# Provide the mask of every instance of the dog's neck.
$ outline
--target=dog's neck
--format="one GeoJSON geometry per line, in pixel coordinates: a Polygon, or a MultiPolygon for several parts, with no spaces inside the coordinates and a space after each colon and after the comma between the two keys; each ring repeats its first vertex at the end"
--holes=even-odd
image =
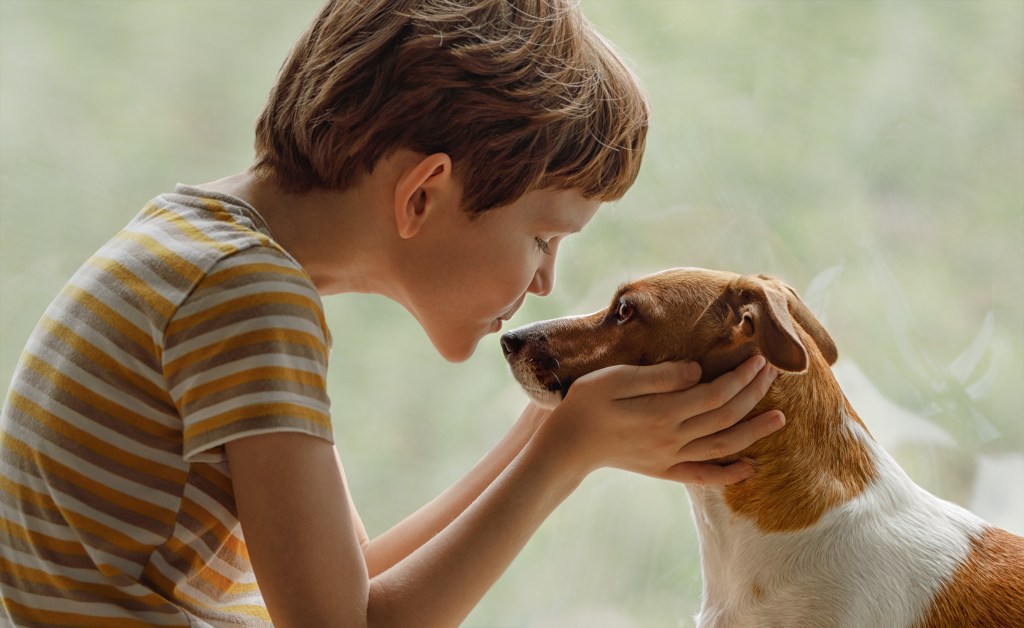
{"type": "Polygon", "coordinates": [[[916,617],[921,611],[921,596],[908,595],[906,584],[925,574],[949,573],[970,549],[964,533],[975,533],[985,523],[964,509],[933,496],[916,486],[891,456],[874,441],[846,399],[825,361],[816,356],[806,374],[781,374],[754,414],[776,407],[787,415],[787,426],[744,451],[740,457],[752,461],[758,469],[754,477],[729,487],[687,486],[700,541],[704,588],[697,626],[778,625],[883,625],[889,620],[901,625],[913,623],[891,617],[916,617]]]}
{"type": "Polygon", "coordinates": [[[828,511],[860,495],[878,472],[879,452],[867,431],[845,397],[826,362],[816,355],[805,374],[781,374],[751,416],[774,408],[782,411],[788,419],[785,428],[759,441],[736,457],[754,463],[757,473],[750,479],[724,488],[688,486],[701,544],[704,587],[700,626],[733,625],[738,619],[736,604],[758,607],[770,602],[784,586],[764,574],[782,575],[791,561],[802,562],[799,535],[785,534],[814,526],[828,511]]]}
{"type": "Polygon", "coordinates": [[[770,409],[779,409],[787,417],[787,424],[782,430],[756,443],[741,453],[739,457],[753,463],[757,471],[754,477],[725,489],[721,495],[732,511],[753,521],[760,530],[775,532],[797,530],[811,525],[834,506],[849,500],[861,493],[876,473],[873,449],[867,441],[870,436],[840,388],[827,364],[818,356],[812,356],[807,372],[799,374],[781,374],[762,401],[751,414],[755,415],[770,409]]]}

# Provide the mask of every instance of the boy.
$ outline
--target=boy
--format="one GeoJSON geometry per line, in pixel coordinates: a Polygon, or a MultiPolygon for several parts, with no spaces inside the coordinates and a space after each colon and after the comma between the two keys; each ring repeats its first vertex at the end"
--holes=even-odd
{"type": "Polygon", "coordinates": [[[256,163],[244,173],[159,196],[73,276],[31,336],[4,405],[1,428],[3,608],[18,625],[186,625],[267,624],[281,626],[454,625],[463,620],[550,512],[594,469],[609,466],[683,482],[735,483],[753,473],[743,462],[725,467],[699,462],[739,451],[783,424],[774,412],[734,426],[762,397],[774,374],[755,358],[714,382],[699,385],[699,368],[690,364],[610,368],[581,379],[553,412],[531,406],[474,469],[441,496],[376,539],[369,540],[348,493],[332,435],[325,379],[330,343],[319,296],[349,292],[382,293],[410,310],[443,358],[460,362],[515,312],[529,293],[543,296],[553,289],[555,256],[561,239],[584,228],[602,202],[621,198],[637,176],[647,127],[647,104],[633,76],[569,1],[335,0],[328,3],[291,52],[256,126],[256,163]]]}

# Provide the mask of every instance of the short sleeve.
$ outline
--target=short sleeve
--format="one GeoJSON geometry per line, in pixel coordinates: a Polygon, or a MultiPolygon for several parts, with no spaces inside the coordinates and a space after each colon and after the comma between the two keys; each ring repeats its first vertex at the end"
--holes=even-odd
{"type": "Polygon", "coordinates": [[[223,444],[240,437],[273,432],[303,432],[333,442],[326,378],[330,339],[320,298],[307,275],[286,255],[273,247],[253,246],[227,256],[213,266],[176,311],[164,333],[163,369],[170,395],[183,421],[183,458],[188,462],[218,462],[224,459],[223,444]]]}

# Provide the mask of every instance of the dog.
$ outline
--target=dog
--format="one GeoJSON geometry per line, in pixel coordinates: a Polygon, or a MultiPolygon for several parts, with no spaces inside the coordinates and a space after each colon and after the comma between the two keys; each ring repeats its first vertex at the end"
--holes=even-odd
{"type": "Polygon", "coordinates": [[[843,393],[830,368],[839,356],[834,341],[791,287],[768,275],[744,276],[729,272],[685,268],[662,271],[621,286],[608,308],[592,314],[544,321],[513,330],[501,336],[501,346],[515,378],[535,403],[552,408],[565,396],[574,380],[594,370],[615,364],[643,365],[689,359],[701,365],[705,383],[760,353],[780,374],[748,418],[774,408],[787,416],[785,427],[738,453],[715,462],[750,461],[758,471],[751,479],[726,487],[687,486],[699,536],[703,578],[702,606],[695,620],[699,627],[786,626],[875,628],[893,626],[950,627],[982,626],[1003,628],[1024,626],[1024,539],[992,526],[961,507],[937,498],[916,485],[871,435],[843,393]]]}

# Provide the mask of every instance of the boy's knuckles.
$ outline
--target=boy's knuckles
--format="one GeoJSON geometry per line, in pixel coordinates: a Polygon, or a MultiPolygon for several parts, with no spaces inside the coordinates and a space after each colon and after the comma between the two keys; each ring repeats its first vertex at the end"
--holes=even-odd
{"type": "Polygon", "coordinates": [[[728,442],[720,439],[716,439],[709,444],[707,450],[708,454],[707,458],[710,459],[721,458],[733,453],[732,448],[728,442]]]}
{"type": "Polygon", "coordinates": [[[736,413],[730,412],[720,412],[715,414],[714,423],[715,431],[724,430],[736,424],[740,417],[736,413]]]}
{"type": "Polygon", "coordinates": [[[722,407],[731,400],[732,396],[729,391],[723,388],[713,387],[709,387],[705,395],[705,401],[707,406],[711,408],[720,408],[722,407]]]}

